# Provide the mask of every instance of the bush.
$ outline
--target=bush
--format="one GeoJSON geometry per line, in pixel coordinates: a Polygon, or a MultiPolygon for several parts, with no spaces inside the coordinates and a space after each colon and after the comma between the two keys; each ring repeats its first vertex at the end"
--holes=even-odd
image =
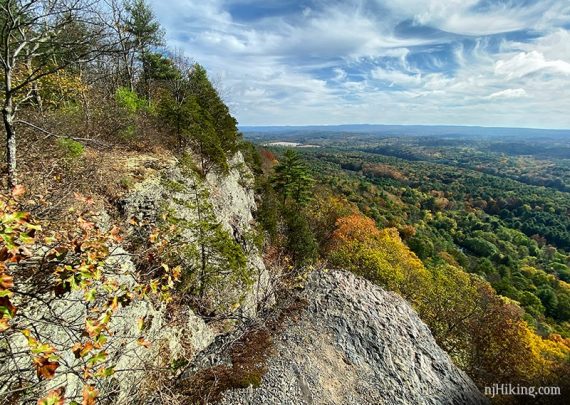
{"type": "Polygon", "coordinates": [[[131,114],[135,114],[146,106],[146,100],[142,99],[134,92],[125,87],[119,87],[115,94],[115,98],[117,105],[131,114]]]}
{"type": "Polygon", "coordinates": [[[65,158],[69,160],[75,160],[82,156],[85,150],[84,145],[70,138],[59,138],[57,142],[58,147],[63,153],[65,158]]]}

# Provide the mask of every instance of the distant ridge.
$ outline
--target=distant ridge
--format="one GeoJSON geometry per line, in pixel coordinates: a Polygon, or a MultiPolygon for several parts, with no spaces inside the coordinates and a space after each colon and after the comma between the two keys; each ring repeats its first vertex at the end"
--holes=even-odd
{"type": "Polygon", "coordinates": [[[519,137],[538,136],[543,137],[554,136],[558,137],[563,136],[570,136],[570,129],[545,129],[523,128],[495,127],[438,125],[390,125],[368,124],[346,124],[344,125],[320,125],[298,126],[239,126],[240,129],[246,136],[251,135],[286,135],[294,136],[303,133],[317,133],[321,132],[332,133],[348,133],[371,134],[393,136],[403,136],[407,135],[416,136],[440,136],[444,135],[451,136],[515,136],[519,137]]]}

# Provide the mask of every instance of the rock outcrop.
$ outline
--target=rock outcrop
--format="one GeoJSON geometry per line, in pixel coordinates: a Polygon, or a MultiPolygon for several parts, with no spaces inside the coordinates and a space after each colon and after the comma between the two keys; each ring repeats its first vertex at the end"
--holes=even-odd
{"type": "MultiPolygon", "coordinates": [[[[152,300],[142,300],[118,309],[110,324],[110,333],[121,338],[111,339],[105,349],[109,360],[118,371],[98,387],[103,403],[128,404],[142,400],[166,378],[172,378],[178,368],[190,363],[196,354],[207,348],[221,331],[210,326],[188,306],[182,308],[177,314],[169,313],[166,305],[152,300]],[[145,320],[144,338],[151,344],[148,348],[137,343],[139,334],[137,319],[145,320]]],[[[205,191],[203,197],[213,210],[213,217],[243,249],[248,267],[254,276],[254,285],[235,292],[235,296],[244,296],[241,310],[243,318],[255,317],[259,300],[267,301],[269,278],[260,253],[247,235],[253,231],[253,213],[256,209],[253,187],[253,177],[240,152],[230,162],[230,171],[225,175],[209,174],[205,180],[185,170],[176,161],[137,161],[134,169],[159,164],[159,168],[154,170],[123,199],[121,206],[123,220],[127,223],[134,218],[140,223],[157,221],[166,206],[179,217],[191,221],[195,211],[182,203],[193,198],[187,191],[199,186],[205,191]]],[[[63,385],[65,398],[81,398],[82,382],[75,372],[80,362],[68,348],[82,337],[69,332],[71,328],[82,330],[88,307],[81,305],[83,292],[75,291],[59,297],[50,292],[27,305],[24,315],[38,320],[55,318],[57,322],[38,322],[38,331],[41,337],[48,337],[51,344],[61,353],[60,366],[55,377],[20,396],[22,402],[37,400],[39,394],[63,385]]],[[[12,361],[0,364],[0,404],[8,397],[9,387],[17,385],[19,379],[33,379],[33,371],[29,366],[32,362],[25,337],[18,333],[9,339],[12,350],[19,353],[12,361]]],[[[116,272],[109,277],[124,285],[134,285],[135,264],[123,246],[114,246],[107,262],[116,272]]],[[[99,227],[107,230],[110,226],[110,215],[101,211],[99,227]]],[[[186,243],[191,244],[194,236],[191,231],[184,235],[186,243]]]]}
{"type": "Polygon", "coordinates": [[[274,354],[268,359],[268,370],[259,387],[225,391],[222,404],[391,404],[482,404],[487,402],[470,379],[454,365],[448,355],[437,345],[428,328],[405,300],[349,273],[338,271],[313,273],[304,289],[298,296],[308,304],[297,320],[288,320],[281,333],[274,337],[274,354]]]}

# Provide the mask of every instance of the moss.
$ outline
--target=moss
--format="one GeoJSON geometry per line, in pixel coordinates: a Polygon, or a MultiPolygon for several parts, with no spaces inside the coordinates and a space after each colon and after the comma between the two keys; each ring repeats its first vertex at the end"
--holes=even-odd
{"type": "Polygon", "coordinates": [[[128,191],[133,189],[135,184],[134,180],[132,177],[128,176],[124,177],[122,177],[119,181],[120,186],[124,189],[128,191]]]}
{"type": "Polygon", "coordinates": [[[185,367],[189,364],[189,361],[187,359],[181,358],[183,359],[175,359],[172,361],[170,366],[173,371],[176,371],[181,369],[185,367]]]}

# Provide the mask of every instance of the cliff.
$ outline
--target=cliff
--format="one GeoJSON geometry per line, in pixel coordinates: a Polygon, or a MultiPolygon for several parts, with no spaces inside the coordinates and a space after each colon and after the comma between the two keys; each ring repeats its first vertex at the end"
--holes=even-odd
{"type": "Polygon", "coordinates": [[[306,305],[298,317],[287,320],[282,330],[274,338],[274,348],[267,362],[267,370],[258,389],[252,387],[225,392],[222,404],[449,404],[482,404],[487,402],[469,378],[453,364],[450,358],[435,342],[430,331],[407,302],[395,294],[385,291],[350,273],[339,271],[321,271],[313,273],[303,290],[295,294],[306,305]]]}

